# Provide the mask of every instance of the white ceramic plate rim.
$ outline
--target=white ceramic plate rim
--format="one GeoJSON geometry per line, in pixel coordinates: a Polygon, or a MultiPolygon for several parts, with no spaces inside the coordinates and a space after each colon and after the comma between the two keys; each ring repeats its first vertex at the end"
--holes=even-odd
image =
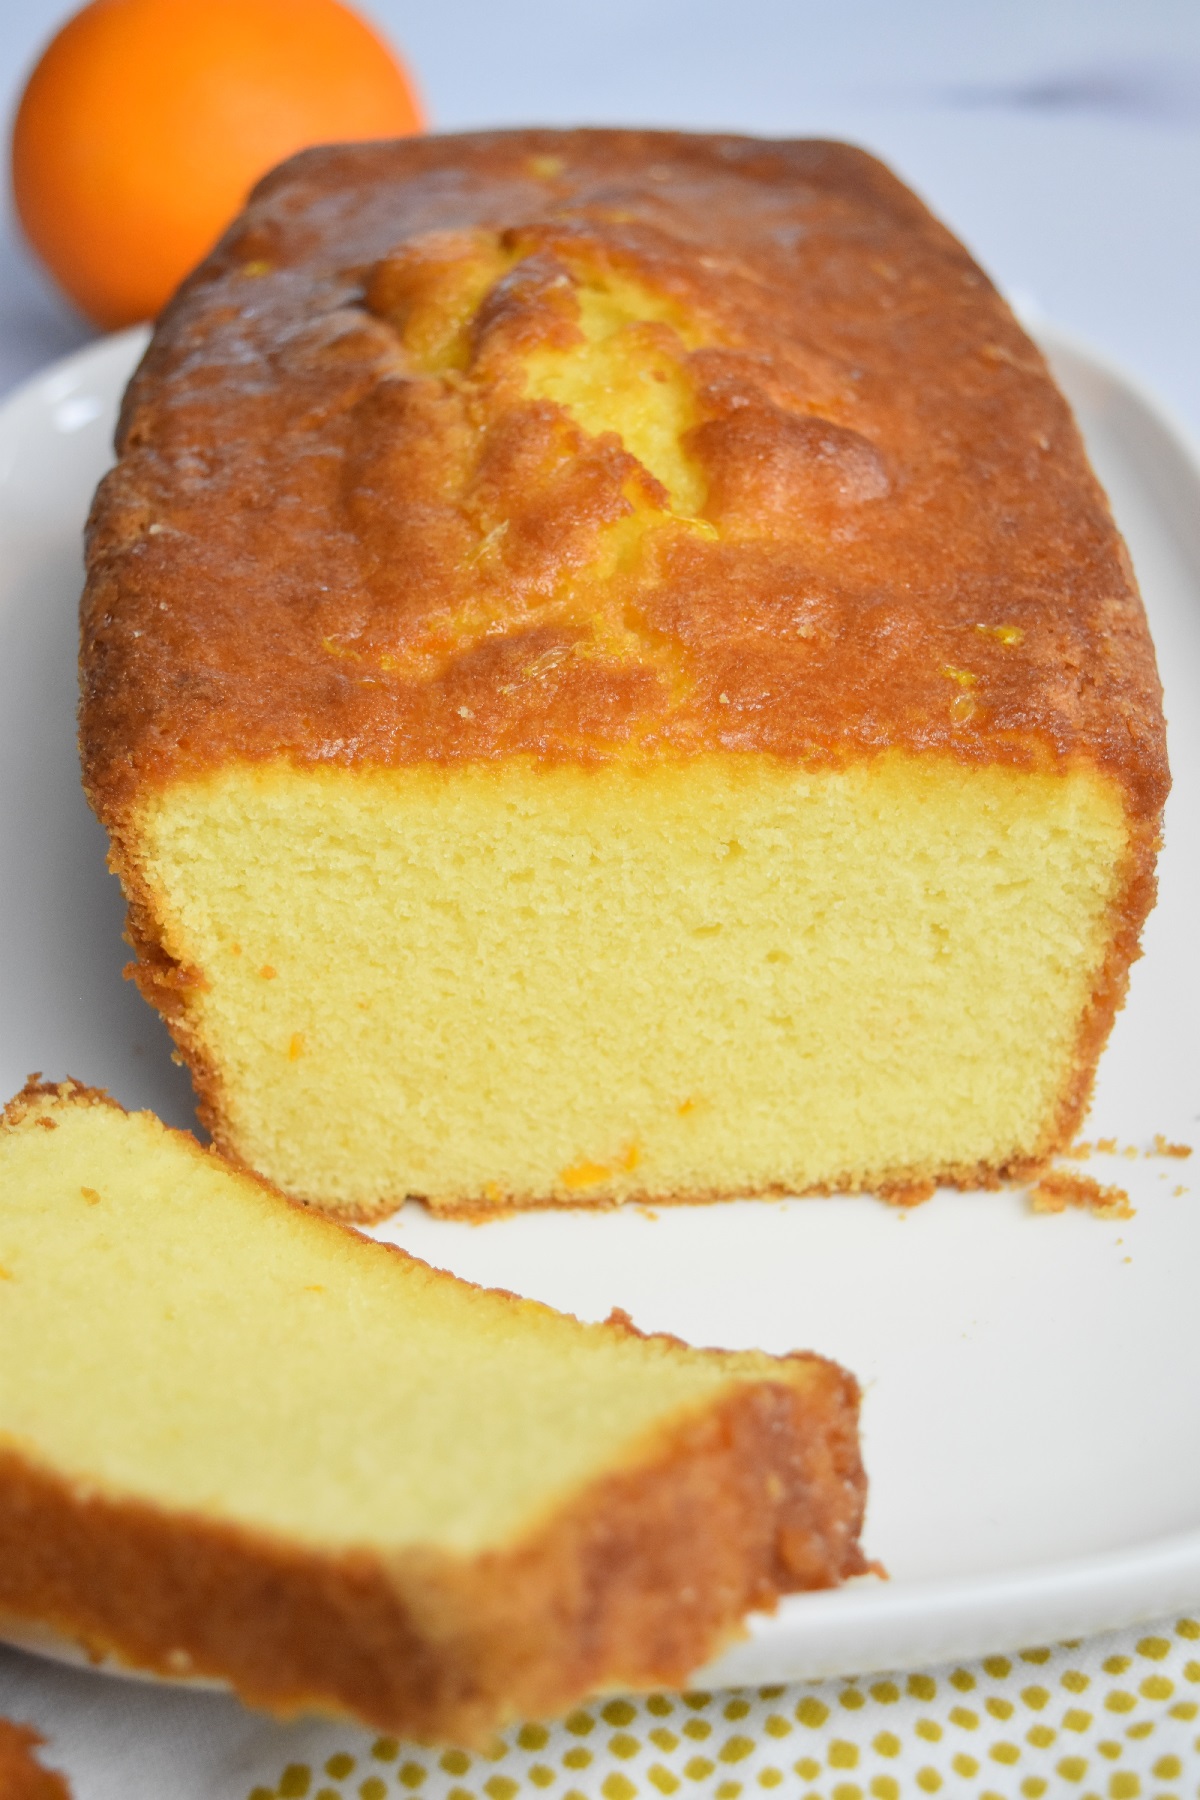
{"type": "MultiPolygon", "coordinates": [[[[753,1619],[749,1637],[696,1679],[717,1685],[862,1674],[1017,1648],[1033,1642],[1125,1626],[1200,1603],[1200,1531],[1195,1530],[1134,1542],[1127,1547],[1073,1560],[1038,1563],[990,1575],[889,1583],[866,1577],[834,1592],[793,1597],[772,1616],[753,1619]]],[[[1070,359],[1116,388],[1173,451],[1181,478],[1200,495],[1200,451],[1186,431],[1124,374],[1076,340],[1035,320],[1030,326],[1051,357],[1070,359]]],[[[45,396],[56,380],[65,393],[93,378],[111,384],[114,369],[133,365],[147,334],[137,329],[95,344],[33,377],[6,400],[0,418],[27,404],[35,392],[45,396]]],[[[12,1643],[79,1662],[88,1661],[82,1651],[38,1632],[15,1628],[2,1633],[12,1643]]],[[[106,1671],[129,1673],[107,1662],[106,1671]]]]}

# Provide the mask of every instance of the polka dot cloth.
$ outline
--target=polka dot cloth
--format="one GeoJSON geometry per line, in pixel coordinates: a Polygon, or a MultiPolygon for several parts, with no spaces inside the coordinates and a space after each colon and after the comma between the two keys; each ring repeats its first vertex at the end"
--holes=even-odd
{"type": "Polygon", "coordinates": [[[1157,1627],[910,1674],[764,1688],[613,1699],[578,1709],[561,1722],[516,1727],[480,1753],[418,1749],[387,1737],[351,1743],[331,1726],[327,1756],[288,1765],[248,1791],[247,1800],[524,1800],[540,1795],[549,1800],[742,1800],[779,1793],[780,1800],[914,1800],[939,1793],[952,1800],[1179,1800],[1200,1794],[1200,1621],[1187,1616],[1157,1627]]]}

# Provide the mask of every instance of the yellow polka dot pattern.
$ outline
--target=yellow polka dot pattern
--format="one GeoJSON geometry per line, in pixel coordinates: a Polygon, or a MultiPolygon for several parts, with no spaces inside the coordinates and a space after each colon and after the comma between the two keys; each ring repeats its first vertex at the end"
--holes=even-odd
{"type": "Polygon", "coordinates": [[[560,1722],[521,1724],[481,1751],[429,1750],[332,1726],[316,1761],[312,1727],[303,1734],[308,1760],[289,1763],[247,1789],[247,1800],[526,1800],[537,1795],[552,1800],[770,1800],[918,1800],[935,1794],[950,1800],[1178,1800],[1200,1793],[1200,1620],[1185,1616],[1152,1628],[1024,1651],[924,1672],[741,1690],[616,1698],[576,1709],[560,1722]]]}

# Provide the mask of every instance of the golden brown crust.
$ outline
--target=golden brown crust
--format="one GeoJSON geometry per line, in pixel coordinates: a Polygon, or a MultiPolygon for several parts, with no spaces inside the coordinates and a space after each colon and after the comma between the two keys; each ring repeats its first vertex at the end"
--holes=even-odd
{"type": "MultiPolygon", "coordinates": [[[[17,1127],[30,1113],[38,1110],[40,1102],[47,1100],[59,1101],[65,1104],[85,1105],[96,1104],[113,1106],[117,1104],[105,1090],[90,1087],[70,1077],[59,1083],[43,1081],[40,1072],[33,1072],[28,1076],[22,1089],[0,1111],[0,1129],[17,1127]]],[[[44,1118],[40,1121],[52,1129],[56,1126],[52,1118],[44,1118]]]]}
{"type": "Polygon", "coordinates": [[[1156,817],[1168,783],[1158,676],[1131,570],[1069,414],[1040,357],[968,254],[879,163],[849,146],[652,133],[527,131],[314,150],[279,168],[165,314],[123,410],[117,467],[101,487],[91,523],[84,621],[82,742],[88,791],[110,829],[137,791],[236,757],[384,765],[528,755],[585,763],[620,757],[758,751],[820,765],[898,745],[972,761],[1054,768],[1081,758],[1117,776],[1137,817],[1156,817]],[[571,337],[560,286],[585,267],[630,276],[703,325],[700,344],[668,343],[696,409],[686,445],[705,476],[707,534],[663,516],[632,574],[598,576],[590,563],[605,527],[664,496],[612,436],[586,439],[553,402],[525,399],[513,374],[519,353],[571,337]],[[519,261],[480,310],[466,371],[424,372],[395,322],[397,302],[473,233],[519,261]]]}
{"type": "Polygon", "coordinates": [[[0,1718],[0,1797],[4,1800],[71,1800],[70,1788],[62,1776],[42,1766],[33,1753],[46,1741],[35,1729],[0,1718]]]}
{"type": "MultiPolygon", "coordinates": [[[[476,1741],[512,1717],[554,1714],[599,1687],[677,1685],[739,1634],[747,1611],[772,1609],[784,1593],[831,1586],[869,1568],[858,1545],[867,1489],[857,1439],[859,1391],[853,1377],[831,1362],[799,1352],[779,1362],[804,1365],[803,1383],[781,1376],[737,1385],[717,1403],[653,1434],[626,1467],[588,1484],[514,1546],[470,1558],[417,1550],[384,1559],[372,1551],[331,1554],[70,1483],[11,1448],[0,1449],[0,1614],[37,1623],[137,1668],[228,1680],[249,1703],[285,1713],[316,1707],[419,1738],[476,1741]]],[[[20,1127],[49,1100],[61,1105],[116,1105],[102,1092],[72,1081],[46,1085],[33,1076],[0,1120],[0,1129],[20,1127]]],[[[642,1334],[618,1311],[608,1329],[678,1345],[663,1334],[642,1334]]],[[[172,1132],[199,1156],[213,1157],[185,1133],[172,1132]]],[[[308,1228],[342,1234],[334,1222],[314,1218],[308,1228]]]]}
{"type": "Polygon", "coordinates": [[[1090,1102],[1099,1057],[1109,1036],[1116,1013],[1123,1006],[1128,989],[1131,964],[1141,956],[1140,935],[1157,894],[1156,861],[1161,844],[1157,819],[1133,819],[1120,885],[1109,912],[1107,951],[1080,1024],[1069,1078],[1042,1151],[1021,1174],[1022,1180],[1034,1177],[1050,1156],[1064,1152],[1072,1142],[1090,1102]]]}
{"type": "Polygon", "coordinates": [[[367,1552],[330,1556],[76,1488],[11,1452],[0,1452],[0,1612],[46,1624],[92,1651],[168,1676],[209,1676],[228,1680],[248,1703],[286,1714],[308,1709],[345,1713],[418,1739],[477,1741],[515,1716],[552,1716],[598,1688],[679,1685],[737,1635],[748,1610],[771,1610],[785,1593],[829,1586],[867,1569],[858,1546],[865,1491],[856,1433],[858,1390],[850,1376],[826,1363],[819,1392],[801,1393],[781,1382],[750,1385],[671,1435],[652,1462],[596,1483],[517,1549],[457,1564],[433,1554],[384,1565],[367,1552]]]}
{"type": "Polygon", "coordinates": [[[824,1394],[801,1395],[781,1382],[750,1385],[675,1433],[651,1464],[599,1481],[523,1546],[456,1565],[437,1555],[407,1557],[389,1568],[367,1552],[329,1557],[225,1527],[78,1490],[12,1452],[0,1452],[0,1612],[45,1623],[92,1650],[164,1675],[226,1678],[249,1703],[282,1713],[311,1709],[345,1713],[418,1739],[476,1741],[515,1716],[551,1716],[599,1688],[680,1685],[738,1634],[747,1611],[772,1610],[782,1593],[830,1586],[867,1568],[857,1544],[865,1487],[856,1440],[857,1387],[829,1364],[824,1394]]]}

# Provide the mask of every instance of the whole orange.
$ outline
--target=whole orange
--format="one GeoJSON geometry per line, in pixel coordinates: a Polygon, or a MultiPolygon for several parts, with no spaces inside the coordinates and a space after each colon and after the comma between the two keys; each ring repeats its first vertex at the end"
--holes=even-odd
{"type": "Polygon", "coordinates": [[[156,315],[184,275],[211,247],[263,172],[288,155],[313,143],[391,137],[422,130],[423,111],[409,74],[366,22],[336,0],[93,0],[54,37],[31,75],[15,119],[12,148],[13,190],[19,217],[30,242],[76,306],[99,325],[114,328],[156,315]]]}

